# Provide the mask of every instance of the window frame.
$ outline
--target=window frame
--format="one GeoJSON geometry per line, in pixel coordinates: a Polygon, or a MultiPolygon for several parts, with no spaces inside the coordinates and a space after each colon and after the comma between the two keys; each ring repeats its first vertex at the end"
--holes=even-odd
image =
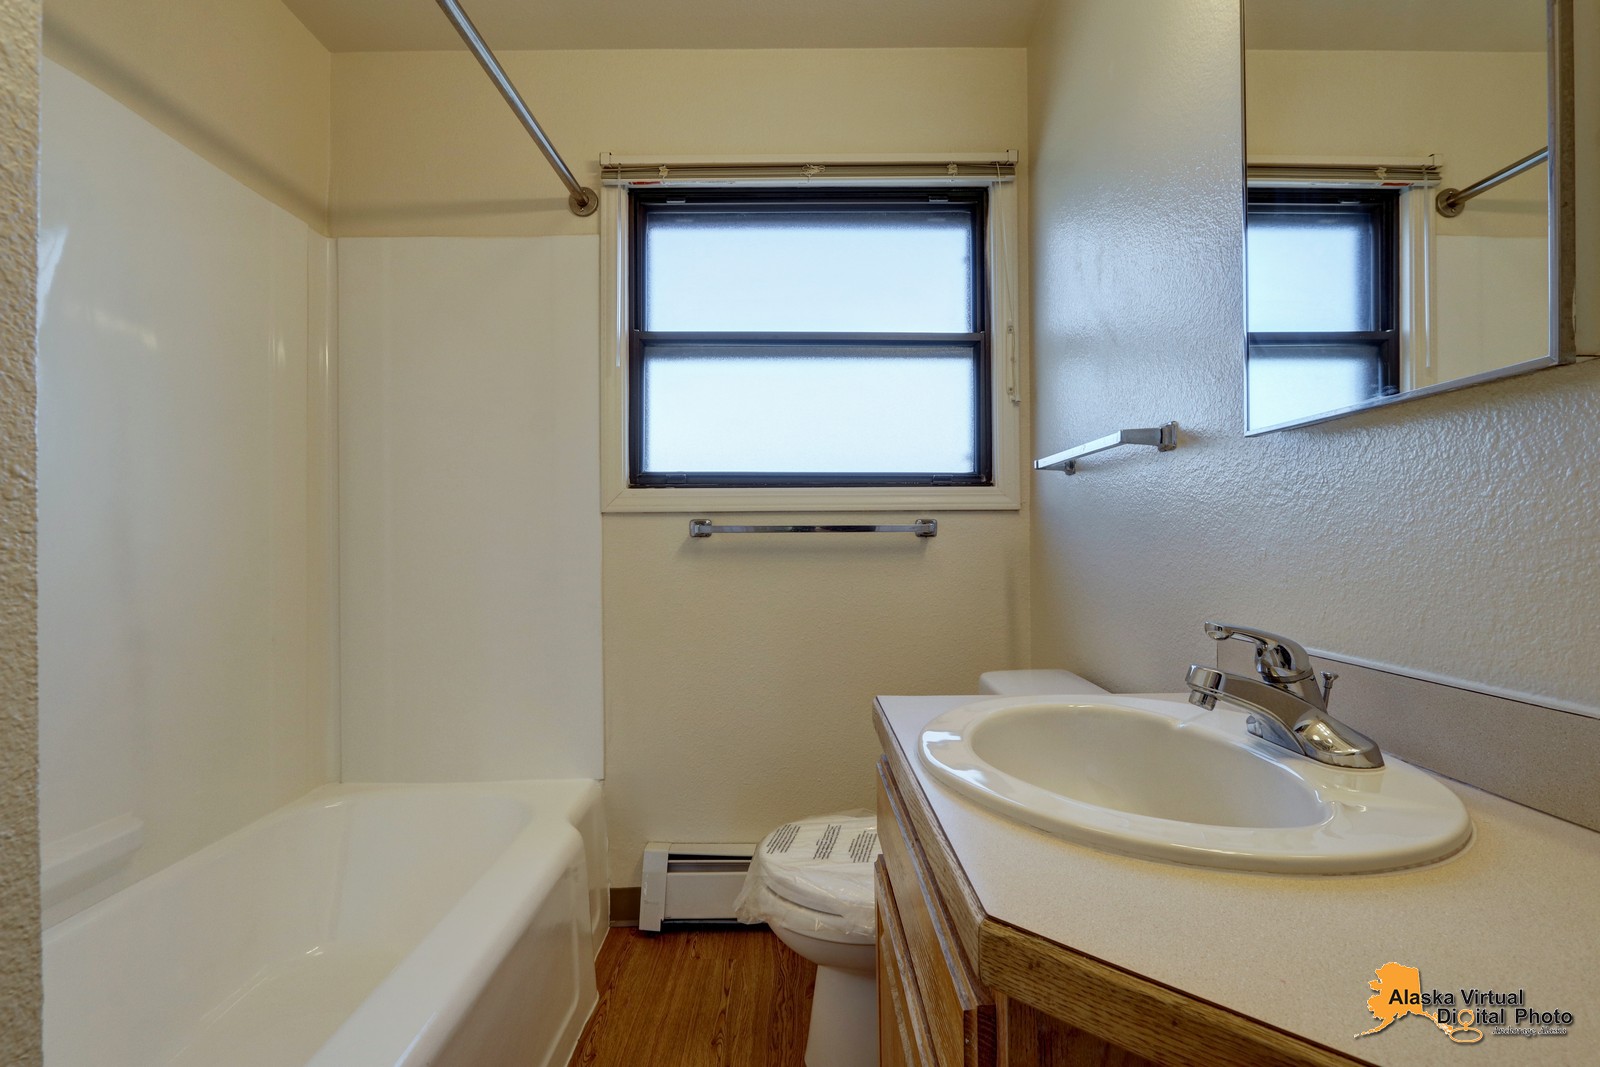
{"type": "Polygon", "coordinates": [[[993,484],[990,322],[986,244],[987,197],[982,189],[874,188],[717,189],[633,189],[627,198],[631,217],[628,271],[628,484],[630,488],[703,488],[957,486],[984,486],[993,484]],[[974,396],[973,471],[944,473],[870,472],[688,471],[652,472],[644,469],[644,442],[646,346],[676,342],[718,346],[803,347],[819,353],[831,348],[878,348],[886,350],[932,344],[970,348],[974,396]],[[963,333],[656,331],[643,329],[644,303],[631,297],[646,290],[646,221],[650,214],[692,204],[710,213],[722,210],[744,214],[814,209],[820,213],[880,211],[887,207],[948,209],[954,205],[970,217],[973,265],[969,280],[975,330],[963,333]]]}
{"type": "MultiPolygon", "coordinates": [[[[965,174],[948,177],[866,177],[803,181],[676,178],[662,181],[607,175],[601,190],[601,352],[601,510],[607,513],[702,513],[808,511],[1015,511],[1021,507],[1024,464],[1021,452],[1022,322],[1017,305],[1017,196],[1014,176],[997,170],[993,176],[965,174]],[[628,190],[639,187],[691,189],[710,185],[783,189],[802,186],[833,188],[865,194],[876,188],[988,191],[983,246],[987,270],[984,331],[989,337],[989,356],[985,370],[988,403],[981,407],[980,418],[985,420],[991,467],[989,484],[688,486],[634,486],[629,484],[629,408],[633,401],[629,292],[633,222],[628,190]]],[[[956,163],[991,166],[996,154],[956,158],[956,163]]],[[[607,156],[607,166],[627,165],[637,161],[607,156]]],[[[688,163],[672,161],[675,171],[688,163]]],[[[861,162],[876,169],[879,161],[861,162]]]]}

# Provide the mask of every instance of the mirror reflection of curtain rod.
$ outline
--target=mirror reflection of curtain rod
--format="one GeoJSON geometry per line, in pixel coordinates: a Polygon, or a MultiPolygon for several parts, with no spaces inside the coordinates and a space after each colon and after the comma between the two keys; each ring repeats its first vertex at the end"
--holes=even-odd
{"type": "Polygon", "coordinates": [[[1459,190],[1453,188],[1441,189],[1436,198],[1436,207],[1439,213],[1447,217],[1455,217],[1463,213],[1467,201],[1485,192],[1539,164],[1548,161],[1549,150],[1546,146],[1479,181],[1459,190]]]}
{"type": "Polygon", "coordinates": [[[599,204],[599,198],[594,191],[580,184],[554,147],[466,13],[456,0],[437,0],[438,4],[519,120],[569,191],[568,205],[577,216],[593,215],[599,204]]]}

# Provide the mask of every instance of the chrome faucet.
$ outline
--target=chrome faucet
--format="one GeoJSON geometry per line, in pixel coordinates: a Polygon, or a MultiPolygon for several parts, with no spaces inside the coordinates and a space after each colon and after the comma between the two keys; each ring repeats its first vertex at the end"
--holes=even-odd
{"type": "Polygon", "coordinates": [[[1211,710],[1219,699],[1241,706],[1251,713],[1245,725],[1252,734],[1323,763],[1352,769],[1372,769],[1384,765],[1378,744],[1328,713],[1327,704],[1335,674],[1322,672],[1319,686],[1308,655],[1301,645],[1282,636],[1247,627],[1206,622],[1205,633],[1217,641],[1235,637],[1255,643],[1255,667],[1260,680],[1192,664],[1186,678],[1192,704],[1211,710]]]}

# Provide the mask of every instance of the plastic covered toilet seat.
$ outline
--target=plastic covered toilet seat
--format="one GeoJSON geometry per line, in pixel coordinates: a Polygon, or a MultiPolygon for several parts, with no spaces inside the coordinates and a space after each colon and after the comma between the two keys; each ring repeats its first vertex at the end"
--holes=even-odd
{"type": "Polygon", "coordinates": [[[858,942],[870,939],[875,935],[874,862],[881,852],[874,816],[833,816],[789,822],[770,833],[757,848],[743,889],[735,902],[735,914],[743,922],[765,922],[825,939],[858,942]]]}
{"type": "Polygon", "coordinates": [[[793,935],[841,945],[857,946],[874,944],[875,934],[852,929],[840,915],[820,912],[788,900],[767,886],[761,890],[762,908],[766,915],[765,922],[772,928],[780,932],[780,938],[793,935]]]}

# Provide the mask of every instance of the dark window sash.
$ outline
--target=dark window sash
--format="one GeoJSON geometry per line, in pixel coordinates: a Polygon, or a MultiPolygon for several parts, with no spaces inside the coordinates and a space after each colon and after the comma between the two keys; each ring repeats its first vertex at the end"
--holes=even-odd
{"type": "Polygon", "coordinates": [[[926,210],[960,209],[971,213],[971,305],[977,326],[986,326],[990,319],[986,233],[987,191],[979,189],[919,190],[745,190],[672,188],[633,191],[630,195],[632,221],[627,275],[629,324],[627,442],[629,486],[641,488],[703,487],[708,488],[812,488],[984,486],[993,484],[993,405],[991,340],[988,331],[931,334],[643,331],[641,295],[647,268],[644,253],[645,216],[652,210],[692,209],[701,212],[880,210],[895,206],[926,210]],[[890,356],[897,347],[940,345],[970,347],[974,389],[974,470],[933,473],[878,472],[856,473],[716,471],[646,471],[643,464],[644,391],[643,375],[649,347],[685,343],[715,346],[793,347],[815,357],[831,348],[875,348],[890,356]]]}
{"type": "Polygon", "coordinates": [[[987,331],[960,333],[912,333],[838,332],[816,333],[781,332],[717,332],[636,330],[634,334],[637,341],[647,346],[658,345],[698,344],[708,346],[776,347],[789,346],[824,349],[830,347],[923,347],[943,345],[963,345],[987,342],[987,331]]]}
{"type": "Polygon", "coordinates": [[[1374,307],[1377,330],[1365,331],[1247,332],[1247,359],[1259,345],[1283,349],[1295,347],[1370,346],[1378,363],[1383,393],[1398,392],[1401,378],[1399,320],[1399,190],[1388,188],[1251,187],[1247,191],[1247,224],[1252,219],[1311,214],[1361,214],[1372,220],[1376,253],[1373,265],[1374,307]]]}
{"type": "MultiPolygon", "coordinates": [[[[811,339],[795,343],[794,357],[776,356],[772,358],[826,358],[829,348],[851,349],[876,348],[874,354],[892,358],[898,348],[924,348],[930,344],[967,348],[965,355],[952,357],[970,365],[974,378],[973,391],[978,407],[974,423],[974,470],[929,473],[883,472],[857,473],[742,471],[646,471],[643,461],[644,395],[643,378],[646,365],[652,357],[648,351],[652,344],[677,344],[681,334],[637,332],[633,338],[630,373],[630,429],[628,443],[631,486],[643,488],[680,487],[730,488],[734,487],[977,486],[993,484],[990,412],[985,399],[989,393],[988,370],[982,354],[987,345],[987,334],[957,335],[786,335],[790,338],[804,336],[811,339]],[[819,343],[817,336],[829,339],[819,343]]],[[[756,342],[752,338],[779,336],[718,334],[714,344],[739,348],[756,342]]]]}

